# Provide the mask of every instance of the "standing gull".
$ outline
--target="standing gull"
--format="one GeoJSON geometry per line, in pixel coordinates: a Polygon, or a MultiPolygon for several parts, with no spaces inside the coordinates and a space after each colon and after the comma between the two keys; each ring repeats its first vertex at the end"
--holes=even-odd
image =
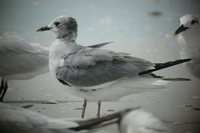
{"type": "Polygon", "coordinates": [[[1,79],[0,96],[0,101],[3,101],[3,99],[8,88],[8,86],[7,82],[10,80],[25,80],[30,79],[38,75],[45,73],[49,71],[48,64],[48,58],[49,50],[48,48],[35,43],[30,43],[18,37],[10,35],[2,35],[4,36],[0,36],[0,75],[1,79]]]}
{"type": "Polygon", "coordinates": [[[130,56],[129,54],[116,52],[95,48],[85,47],[76,43],[77,31],[78,26],[76,21],[73,17],[61,16],[54,20],[47,26],[42,27],[36,31],[43,31],[50,30],[56,33],[57,39],[53,43],[50,48],[49,59],[49,66],[52,77],[56,79],[65,86],[69,86],[68,91],[73,94],[77,95],[84,98],[82,117],[83,119],[87,103],[87,100],[94,101],[98,102],[98,111],[97,116],[100,116],[101,101],[110,100],[116,100],[123,96],[133,93],[137,93],[150,90],[162,88],[169,81],[165,81],[163,77],[154,75],[152,72],[181,63],[191,60],[189,59],[185,59],[172,62],[163,63],[159,63],[155,64],[146,60],[130,56]]]}
{"type": "Polygon", "coordinates": [[[193,60],[190,62],[186,63],[186,65],[188,69],[195,77],[200,78],[200,26],[197,17],[196,17],[193,15],[185,15],[180,18],[180,27],[176,30],[174,34],[179,36],[178,37],[177,40],[180,45],[182,46],[182,50],[180,54],[181,54],[181,58],[190,58],[193,60]]]}

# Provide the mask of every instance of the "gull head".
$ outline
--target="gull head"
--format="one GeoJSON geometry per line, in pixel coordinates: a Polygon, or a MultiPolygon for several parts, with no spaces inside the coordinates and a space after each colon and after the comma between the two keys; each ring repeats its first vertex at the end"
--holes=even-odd
{"type": "Polygon", "coordinates": [[[186,15],[182,16],[179,20],[180,24],[179,28],[174,32],[174,35],[176,35],[182,32],[194,27],[195,26],[199,24],[197,17],[196,17],[193,15],[187,14],[189,15],[186,15]]]}
{"type": "Polygon", "coordinates": [[[38,32],[45,31],[49,31],[49,30],[54,32],[59,39],[66,38],[66,37],[70,39],[75,40],[77,36],[77,30],[78,26],[76,20],[74,18],[66,16],[62,15],[64,16],[61,16],[55,19],[49,24],[46,26],[44,26],[40,28],[37,30],[38,32]]]}

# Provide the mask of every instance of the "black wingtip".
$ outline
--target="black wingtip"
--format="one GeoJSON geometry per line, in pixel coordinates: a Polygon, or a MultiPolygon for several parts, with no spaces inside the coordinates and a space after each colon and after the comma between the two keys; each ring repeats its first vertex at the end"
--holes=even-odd
{"type": "Polygon", "coordinates": [[[173,66],[183,63],[193,60],[189,58],[186,59],[181,59],[173,61],[162,63],[155,63],[155,68],[159,70],[160,69],[162,69],[173,66]]]}
{"type": "Polygon", "coordinates": [[[64,85],[66,85],[70,87],[72,86],[63,80],[58,78],[57,78],[59,82],[60,82],[64,85]]]}
{"type": "Polygon", "coordinates": [[[155,63],[155,67],[154,65],[155,68],[154,69],[150,69],[139,73],[139,75],[142,75],[152,73],[152,72],[160,70],[166,68],[180,64],[191,61],[193,59],[188,58],[186,59],[181,59],[173,61],[162,63],[155,63]]]}
{"type": "Polygon", "coordinates": [[[185,78],[162,78],[163,80],[170,81],[191,81],[191,79],[185,78]]]}
{"type": "Polygon", "coordinates": [[[193,60],[189,58],[185,59],[180,59],[173,62],[177,62],[177,64],[183,63],[186,62],[193,60]]]}

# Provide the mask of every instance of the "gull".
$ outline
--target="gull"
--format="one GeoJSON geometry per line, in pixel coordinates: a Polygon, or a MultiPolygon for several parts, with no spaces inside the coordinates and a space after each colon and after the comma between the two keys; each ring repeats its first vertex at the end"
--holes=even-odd
{"type": "Polygon", "coordinates": [[[39,45],[41,44],[27,42],[19,37],[7,34],[0,36],[0,75],[1,79],[0,96],[0,101],[3,101],[3,99],[8,88],[8,86],[7,82],[10,80],[25,80],[30,79],[41,74],[43,74],[49,71],[48,64],[48,62],[49,48],[39,45]]]}
{"type": "Polygon", "coordinates": [[[89,129],[91,128],[95,128],[95,126],[99,126],[102,123],[108,122],[112,120],[112,119],[116,119],[120,117],[119,116],[114,114],[110,116],[105,116],[100,119],[94,118],[89,119],[87,120],[83,120],[76,118],[64,118],[58,119],[47,116],[31,110],[3,103],[0,103],[0,109],[1,107],[0,114],[0,131],[4,133],[75,133],[79,131],[86,130],[88,131],[85,133],[90,133],[89,129]]]}
{"type": "Polygon", "coordinates": [[[191,73],[193,75],[198,78],[200,78],[200,27],[198,19],[193,15],[188,14],[183,16],[179,19],[180,23],[180,27],[176,30],[174,34],[177,35],[178,35],[177,42],[182,46],[182,50],[180,54],[181,58],[191,58],[192,60],[192,61],[185,64],[188,69],[191,73]]]}
{"type": "Polygon", "coordinates": [[[77,31],[78,26],[76,21],[73,17],[61,16],[54,20],[48,25],[40,28],[36,31],[44,31],[51,30],[56,34],[57,38],[50,47],[49,58],[49,65],[51,76],[65,86],[70,86],[66,87],[70,93],[84,98],[84,101],[82,115],[81,117],[84,118],[86,106],[87,106],[87,100],[98,102],[97,118],[101,116],[100,115],[101,101],[112,100],[116,100],[123,96],[133,93],[137,93],[162,88],[170,81],[166,81],[164,77],[158,76],[152,73],[152,72],[185,62],[192,60],[190,59],[184,59],[170,62],[162,63],[153,63],[149,61],[135,57],[130,56],[129,54],[96,48],[85,47],[76,43],[77,31]]]}
{"type": "MultiPolygon", "coordinates": [[[[1,107],[0,114],[0,131],[6,133],[36,133],[34,132],[43,133],[53,133],[53,130],[59,130],[74,127],[78,126],[79,125],[75,122],[62,119],[55,119],[41,114],[37,112],[26,109],[19,107],[3,103],[0,103],[0,109],[1,107]]],[[[66,133],[68,133],[67,130],[66,133]]]]}
{"type": "Polygon", "coordinates": [[[121,113],[121,117],[119,123],[119,127],[120,133],[169,133],[170,131],[164,124],[163,122],[154,116],[150,113],[145,111],[144,109],[139,108],[137,109],[128,109],[124,111],[121,113]]]}
{"type": "MultiPolygon", "coordinates": [[[[42,74],[49,72],[48,64],[49,60],[49,48],[36,43],[30,43],[21,38],[17,36],[6,34],[1,36],[0,37],[0,75],[1,79],[0,94],[0,101],[3,101],[6,92],[8,88],[8,86],[7,82],[10,80],[27,80],[39,75],[42,74]]],[[[108,44],[113,43],[111,42],[103,42],[105,43],[100,43],[88,46],[86,47],[96,48],[100,48],[108,44]]]]}
{"type": "Polygon", "coordinates": [[[135,108],[130,108],[126,109],[113,113],[104,116],[98,119],[98,120],[94,118],[87,120],[87,124],[83,124],[77,127],[75,127],[69,128],[76,131],[80,131],[84,129],[90,129],[90,131],[94,130],[95,131],[105,129],[105,127],[116,124],[118,125],[119,132],[122,133],[170,133],[171,131],[161,120],[155,117],[155,116],[141,108],[142,107],[133,107],[135,108]]]}

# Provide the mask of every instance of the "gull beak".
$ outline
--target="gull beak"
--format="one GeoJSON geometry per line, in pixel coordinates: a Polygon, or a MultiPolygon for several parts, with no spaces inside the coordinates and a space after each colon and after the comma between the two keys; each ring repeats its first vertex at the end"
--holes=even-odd
{"type": "Polygon", "coordinates": [[[187,30],[188,28],[189,27],[185,27],[182,25],[174,32],[174,36],[175,36],[180,33],[187,30]]]}
{"type": "Polygon", "coordinates": [[[52,27],[44,26],[40,28],[36,31],[39,32],[46,31],[52,29],[52,27]]]}

